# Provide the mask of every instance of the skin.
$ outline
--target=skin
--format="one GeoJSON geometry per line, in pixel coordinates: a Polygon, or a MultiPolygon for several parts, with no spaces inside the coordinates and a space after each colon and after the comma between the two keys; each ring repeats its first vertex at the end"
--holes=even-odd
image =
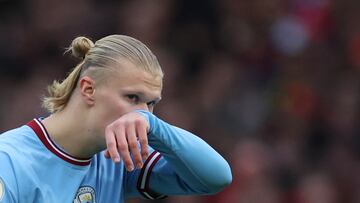
{"type": "Polygon", "coordinates": [[[93,78],[85,73],[79,80],[78,84],[65,108],[61,111],[57,112],[46,118],[42,121],[53,140],[72,156],[80,158],[87,158],[92,156],[97,153],[106,149],[105,156],[112,159],[115,163],[119,163],[121,159],[124,161],[126,169],[131,172],[135,167],[141,168],[148,155],[148,141],[147,134],[149,129],[149,125],[146,119],[139,113],[133,111],[139,109],[152,112],[155,105],[161,100],[162,82],[162,78],[153,75],[137,67],[133,64],[125,61],[116,69],[119,71],[112,71],[109,77],[107,77],[105,82],[98,82],[93,78]],[[141,149],[139,149],[137,139],[140,143],[141,149]],[[133,159],[129,156],[131,151],[133,159]]]}

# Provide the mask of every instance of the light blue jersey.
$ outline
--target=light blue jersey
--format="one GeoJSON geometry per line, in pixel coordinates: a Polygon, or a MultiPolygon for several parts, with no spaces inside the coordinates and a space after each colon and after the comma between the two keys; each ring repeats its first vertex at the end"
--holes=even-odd
{"type": "Polygon", "coordinates": [[[171,195],[210,194],[217,192],[230,183],[232,178],[230,168],[226,161],[214,150],[200,138],[184,130],[166,123],[149,112],[138,111],[149,120],[150,130],[148,136],[151,154],[145,162],[143,168],[134,170],[130,172],[126,171],[123,162],[116,164],[110,159],[105,158],[103,152],[99,153],[88,159],[81,159],[71,156],[54,143],[39,119],[35,119],[22,127],[0,134],[0,203],[85,203],[124,202],[127,198],[140,196],[150,199],[159,199],[171,195]]]}

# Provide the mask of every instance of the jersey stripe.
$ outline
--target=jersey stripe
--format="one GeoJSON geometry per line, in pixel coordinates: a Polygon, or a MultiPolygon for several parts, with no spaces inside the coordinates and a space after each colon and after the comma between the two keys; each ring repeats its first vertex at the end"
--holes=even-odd
{"type": "Polygon", "coordinates": [[[91,160],[91,158],[86,159],[78,158],[72,156],[64,151],[55,144],[48,134],[46,129],[38,119],[34,119],[27,124],[27,125],[33,129],[36,134],[49,151],[50,151],[57,156],[65,161],[75,165],[85,166],[90,164],[91,160]]]}
{"type": "Polygon", "coordinates": [[[150,168],[151,167],[153,163],[157,163],[154,161],[156,160],[160,157],[160,153],[156,152],[155,154],[154,152],[154,156],[152,156],[148,163],[145,167],[144,173],[141,181],[141,185],[140,188],[143,189],[145,188],[146,184],[145,184],[148,179],[149,176],[148,175],[150,172],[151,171],[150,168]]]}
{"type": "Polygon", "coordinates": [[[141,195],[148,199],[161,199],[167,197],[164,195],[158,194],[154,192],[150,189],[149,185],[151,174],[153,168],[161,157],[161,154],[158,152],[154,151],[148,158],[145,162],[143,167],[138,178],[137,188],[141,195]]]}

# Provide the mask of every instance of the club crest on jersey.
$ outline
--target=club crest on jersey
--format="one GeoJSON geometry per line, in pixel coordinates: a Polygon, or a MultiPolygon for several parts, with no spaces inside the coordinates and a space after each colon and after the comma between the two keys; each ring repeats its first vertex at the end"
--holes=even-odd
{"type": "Polygon", "coordinates": [[[95,191],[92,187],[88,186],[83,186],[85,187],[80,187],[77,193],[73,202],[74,203],[96,203],[95,198],[95,191]]]}
{"type": "Polygon", "coordinates": [[[4,183],[0,177],[0,201],[2,201],[5,194],[5,187],[4,183]]]}

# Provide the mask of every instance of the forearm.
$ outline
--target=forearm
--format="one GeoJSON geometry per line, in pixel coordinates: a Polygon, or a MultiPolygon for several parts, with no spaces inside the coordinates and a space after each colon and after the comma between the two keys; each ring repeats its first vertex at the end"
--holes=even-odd
{"type": "Polygon", "coordinates": [[[171,165],[176,173],[187,185],[199,193],[215,193],[227,186],[232,180],[231,170],[228,164],[221,155],[217,153],[214,149],[201,139],[193,134],[180,128],[171,125],[165,122],[148,112],[140,111],[140,112],[147,117],[150,127],[148,139],[150,146],[162,154],[162,155],[171,165]]]}

